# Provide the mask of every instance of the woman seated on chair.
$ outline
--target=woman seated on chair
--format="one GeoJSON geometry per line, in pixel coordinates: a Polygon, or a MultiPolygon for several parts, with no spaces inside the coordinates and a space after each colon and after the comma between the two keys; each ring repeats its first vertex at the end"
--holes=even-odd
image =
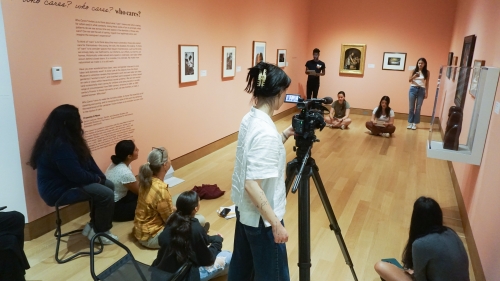
{"type": "MultiPolygon", "coordinates": [[[[166,222],[169,217],[175,210],[168,186],[163,180],[171,165],[167,150],[162,147],[158,148],[153,148],[149,154],[147,159],[147,163],[141,166],[139,172],[139,191],[137,205],[135,212],[133,234],[138,240],[140,244],[148,248],[159,248],[158,238],[164,228],[166,222]]],[[[204,226],[206,221],[203,216],[196,216],[204,226]]]]}
{"type": "Polygon", "coordinates": [[[438,203],[434,199],[422,196],[415,201],[410,225],[408,241],[403,253],[403,269],[392,264],[382,261],[375,263],[375,271],[380,275],[383,280],[390,281],[395,280],[400,281],[409,280],[442,280],[465,281],[469,281],[469,274],[468,257],[466,251],[462,242],[458,235],[450,228],[443,226],[443,218],[442,211],[438,203]]]}
{"type": "Polygon", "coordinates": [[[139,150],[132,140],[122,140],[115,145],[115,155],[111,156],[112,163],[110,165],[107,169],[105,174],[108,179],[114,183],[114,194],[115,208],[113,220],[121,222],[126,221],[133,221],[138,198],[139,186],[138,181],[132,172],[130,166],[131,162],[137,159],[139,150]]]}
{"type": "Polygon", "coordinates": [[[345,99],[345,92],[341,91],[337,94],[338,100],[332,103],[331,108],[330,115],[328,119],[324,119],[328,127],[335,128],[339,128],[343,130],[348,127],[352,120],[349,117],[350,111],[350,107],[349,103],[345,99]]]}
{"type": "Polygon", "coordinates": [[[393,110],[389,106],[390,102],[390,98],[387,96],[383,96],[380,102],[378,107],[373,110],[372,117],[370,121],[366,122],[366,129],[370,130],[370,134],[378,136],[391,137],[394,132],[396,128],[394,125],[394,120],[395,114],[393,110]]]}
{"type": "MultiPolygon", "coordinates": [[[[37,183],[40,196],[49,206],[54,206],[57,200],[69,189],[77,187],[89,194],[93,202],[93,207],[90,212],[91,221],[85,227],[82,233],[90,239],[97,232],[106,232],[116,239],[119,238],[110,233],[114,208],[113,191],[114,187],[112,182],[108,180],[96,164],[83,136],[82,123],[78,109],[72,105],[67,104],[56,107],[49,115],[33,147],[29,163],[32,168],[37,170],[37,183]]],[[[85,200],[86,196],[80,192],[66,196],[60,203],[61,206],[85,200]]],[[[113,244],[109,239],[102,237],[103,244],[113,244]]]]}
{"type": "Polygon", "coordinates": [[[159,241],[160,249],[155,260],[152,265],[153,269],[152,280],[168,280],[164,278],[177,271],[188,261],[192,263],[190,270],[182,280],[196,281],[198,280],[205,281],[227,274],[232,254],[228,251],[221,251],[223,238],[219,235],[208,236],[206,232],[195,217],[200,207],[199,203],[200,199],[197,193],[193,191],[185,191],[179,195],[176,204],[177,209],[168,219],[164,231],[160,234],[159,241]]]}

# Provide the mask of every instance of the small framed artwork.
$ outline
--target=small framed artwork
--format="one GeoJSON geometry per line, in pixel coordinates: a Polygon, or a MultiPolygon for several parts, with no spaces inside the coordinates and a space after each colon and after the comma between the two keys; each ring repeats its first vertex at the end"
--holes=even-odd
{"type": "Polygon", "coordinates": [[[266,59],[266,42],[258,41],[253,41],[252,63],[252,66],[254,66],[260,62],[264,61],[265,63],[266,59]]]}
{"type": "Polygon", "coordinates": [[[230,77],[234,77],[235,75],[236,69],[235,71],[236,65],[236,47],[232,46],[223,46],[222,49],[222,77],[225,78],[230,77]]]}
{"type": "Polygon", "coordinates": [[[198,45],[179,45],[179,83],[185,83],[198,81],[198,72],[199,68],[198,63],[198,53],[199,49],[198,45]]]}
{"type": "Polygon", "coordinates": [[[470,90],[470,94],[474,97],[476,96],[477,88],[479,80],[479,76],[480,72],[482,66],[485,66],[485,60],[474,60],[473,68],[473,72],[471,81],[470,90]]]}
{"type": "Polygon", "coordinates": [[[285,67],[286,65],[287,60],[286,57],[286,49],[278,49],[277,52],[277,66],[280,67],[285,67]]]}
{"type": "MultiPolygon", "coordinates": [[[[453,58],[454,53],[453,52],[449,52],[448,57],[447,65],[450,66],[452,66],[453,58]]],[[[451,79],[452,70],[449,66],[447,69],[446,75],[448,79],[451,79]]]]}
{"type": "Polygon", "coordinates": [[[366,52],[366,44],[341,44],[341,55],[339,71],[340,73],[353,74],[358,74],[362,75],[364,72],[364,68],[366,52]]]}
{"type": "Polygon", "coordinates": [[[454,101],[456,106],[463,108],[466,98],[466,94],[470,77],[470,68],[472,65],[476,39],[476,35],[469,35],[464,38],[464,40],[460,62],[460,68],[458,76],[457,86],[454,101]]]}
{"type": "Polygon", "coordinates": [[[453,57],[453,62],[451,66],[456,66],[453,69],[453,73],[451,78],[453,82],[454,81],[455,81],[457,70],[457,69],[456,65],[457,67],[458,57],[456,56],[453,57]]]}
{"type": "Polygon", "coordinates": [[[406,53],[385,52],[384,52],[382,68],[384,70],[392,70],[403,71],[405,70],[405,66],[406,58],[407,53],[406,53]]]}

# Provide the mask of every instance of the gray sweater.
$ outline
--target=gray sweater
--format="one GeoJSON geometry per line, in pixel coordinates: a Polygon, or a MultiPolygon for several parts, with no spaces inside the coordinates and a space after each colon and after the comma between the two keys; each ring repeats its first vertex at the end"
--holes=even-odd
{"type": "Polygon", "coordinates": [[[468,258],[466,251],[462,242],[456,233],[449,229],[440,234],[436,233],[427,235],[414,241],[412,245],[414,272],[414,279],[418,281],[469,281],[468,258]]]}

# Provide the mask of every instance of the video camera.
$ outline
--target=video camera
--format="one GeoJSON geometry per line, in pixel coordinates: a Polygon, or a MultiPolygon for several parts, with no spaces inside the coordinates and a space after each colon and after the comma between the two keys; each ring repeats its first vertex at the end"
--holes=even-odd
{"type": "Polygon", "coordinates": [[[325,104],[331,104],[334,100],[330,97],[326,97],[322,99],[312,99],[306,100],[302,99],[300,95],[291,94],[287,94],[285,98],[285,102],[290,103],[296,103],[301,112],[293,117],[292,122],[292,126],[295,131],[296,147],[299,149],[297,154],[300,158],[301,151],[309,146],[314,142],[317,141],[314,131],[316,129],[320,129],[320,132],[326,125],[323,116],[323,111],[330,111],[322,105],[325,104]]]}

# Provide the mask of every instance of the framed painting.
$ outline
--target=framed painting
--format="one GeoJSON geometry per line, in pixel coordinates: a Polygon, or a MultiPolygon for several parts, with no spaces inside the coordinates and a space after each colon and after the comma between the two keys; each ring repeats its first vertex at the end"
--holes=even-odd
{"type": "Polygon", "coordinates": [[[364,68],[366,52],[366,44],[341,44],[341,54],[339,72],[349,74],[357,74],[361,75],[364,74],[364,68]]]}
{"type": "Polygon", "coordinates": [[[278,49],[277,52],[277,66],[280,67],[285,67],[286,65],[287,60],[286,57],[287,52],[286,49],[278,49]]]}
{"type": "Polygon", "coordinates": [[[198,61],[198,55],[199,49],[198,45],[179,45],[179,83],[186,83],[198,81],[198,74],[199,70],[198,61]]]}
{"type": "Polygon", "coordinates": [[[384,52],[382,68],[384,70],[392,70],[403,71],[405,70],[405,66],[406,58],[407,53],[386,52],[384,52]]]}
{"type": "Polygon", "coordinates": [[[222,77],[224,78],[233,77],[235,76],[236,68],[236,47],[232,46],[223,46],[222,49],[222,77]]]}
{"type": "Polygon", "coordinates": [[[455,95],[455,99],[454,101],[456,106],[463,108],[465,102],[466,96],[465,94],[468,88],[468,86],[470,75],[472,62],[474,51],[476,39],[476,35],[471,35],[464,38],[463,48],[460,60],[460,66],[457,83],[457,87],[455,95]]]}
{"type": "Polygon", "coordinates": [[[254,66],[260,62],[263,61],[265,62],[266,60],[266,42],[258,41],[253,41],[252,63],[252,66],[254,66]]]}
{"type": "Polygon", "coordinates": [[[473,73],[472,75],[470,88],[469,93],[474,97],[476,96],[478,81],[479,81],[479,77],[480,71],[482,66],[485,66],[485,60],[474,60],[473,69],[473,73]]]}
{"type": "MultiPolygon", "coordinates": [[[[454,53],[453,52],[449,52],[448,57],[447,65],[450,66],[452,66],[453,58],[454,53]]],[[[449,66],[447,69],[446,75],[448,79],[451,79],[452,70],[449,66]]]]}

